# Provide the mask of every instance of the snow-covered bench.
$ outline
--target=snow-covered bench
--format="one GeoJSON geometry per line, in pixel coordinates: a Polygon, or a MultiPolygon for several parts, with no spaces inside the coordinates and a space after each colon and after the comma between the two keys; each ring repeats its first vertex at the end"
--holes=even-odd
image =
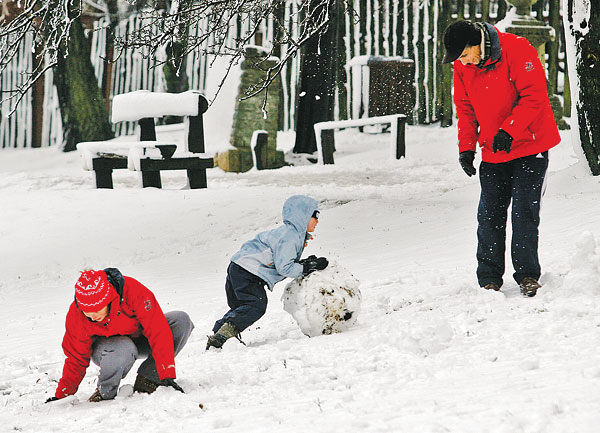
{"type": "Polygon", "coordinates": [[[84,169],[95,171],[96,188],[113,188],[112,170],[128,168],[142,173],[142,187],[161,187],[160,170],[186,170],[190,189],[207,188],[206,169],[214,166],[213,157],[205,154],[204,131],[202,114],[208,109],[208,102],[200,93],[192,91],[175,94],[144,91],[137,91],[114,96],[111,122],[138,121],[138,141],[117,141],[83,142],[78,144],[84,163],[84,169]],[[184,116],[186,134],[183,149],[172,143],[157,142],[154,119],[165,116],[184,116]]]}
{"type": "Polygon", "coordinates": [[[348,120],[320,122],[314,125],[317,145],[317,156],[321,164],[334,164],[333,152],[335,151],[335,145],[334,130],[341,129],[382,124],[380,125],[391,124],[391,136],[390,147],[392,158],[399,159],[405,156],[405,130],[406,116],[402,114],[390,115],[348,120]]]}

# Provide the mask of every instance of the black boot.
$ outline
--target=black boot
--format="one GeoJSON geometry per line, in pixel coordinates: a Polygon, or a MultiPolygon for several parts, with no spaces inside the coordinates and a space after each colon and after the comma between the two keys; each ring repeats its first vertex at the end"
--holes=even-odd
{"type": "Polygon", "coordinates": [[[235,325],[229,322],[225,322],[214,335],[208,337],[206,348],[208,351],[210,347],[221,348],[226,341],[230,338],[235,337],[241,342],[240,332],[238,330],[235,325]]]}
{"type": "Polygon", "coordinates": [[[134,392],[144,393],[151,394],[156,390],[159,385],[153,381],[139,374],[138,374],[135,381],[134,386],[134,392]]]}

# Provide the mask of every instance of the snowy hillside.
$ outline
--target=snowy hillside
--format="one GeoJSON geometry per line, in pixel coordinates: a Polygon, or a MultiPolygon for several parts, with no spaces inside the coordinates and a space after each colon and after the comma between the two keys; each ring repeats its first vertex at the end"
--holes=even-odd
{"type": "MultiPolygon", "coordinates": [[[[502,293],[480,290],[475,279],[476,215],[479,190],[478,179],[466,177],[457,163],[456,129],[433,127],[407,127],[407,157],[399,161],[388,160],[388,136],[345,131],[337,134],[336,165],[288,167],[279,170],[238,174],[209,170],[207,190],[181,190],[186,181],[183,172],[163,175],[164,190],[137,188],[137,174],[123,170],[115,174],[115,190],[95,190],[91,173],[82,170],[79,155],[58,153],[55,149],[0,151],[0,426],[2,432],[370,432],[597,432],[600,421],[600,179],[584,176],[573,155],[569,135],[550,155],[550,176],[542,212],[540,248],[543,287],[535,298],[523,298],[512,278],[509,260],[502,293]],[[64,320],[81,268],[114,266],[153,289],[164,310],[182,309],[189,313],[197,327],[177,361],[178,381],[187,394],[161,387],[154,395],[119,396],[113,401],[87,403],[95,388],[96,367],[90,367],[77,395],[49,404],[42,403],[53,394],[62,370],[64,320]],[[224,282],[229,257],[253,234],[281,223],[281,206],[287,197],[300,192],[320,200],[321,215],[315,238],[304,252],[333,258],[361,281],[362,304],[357,326],[344,333],[307,338],[281,304],[283,282],[270,294],[267,314],[243,335],[247,347],[232,339],[219,351],[205,352],[206,335],[226,309],[224,282]]],[[[133,384],[136,366],[123,383],[133,384]]]]}

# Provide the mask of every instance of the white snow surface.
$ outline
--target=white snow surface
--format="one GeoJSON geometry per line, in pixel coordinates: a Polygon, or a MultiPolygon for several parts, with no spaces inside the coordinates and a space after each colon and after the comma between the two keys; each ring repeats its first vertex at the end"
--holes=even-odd
{"type": "MultiPolygon", "coordinates": [[[[187,190],[184,171],[163,173],[163,190],[138,188],[138,177],[127,170],[114,171],[115,190],[94,190],[93,173],[83,170],[77,152],[65,154],[53,148],[0,150],[0,432],[11,432],[255,432],[596,432],[600,423],[600,184],[577,165],[568,133],[550,155],[550,170],[540,229],[541,289],[535,298],[523,298],[511,276],[510,258],[501,293],[480,290],[475,277],[476,213],[479,194],[478,179],[465,176],[457,162],[456,129],[433,126],[407,126],[407,157],[398,161],[388,158],[388,135],[367,135],[351,129],[336,133],[336,165],[308,165],[239,174],[208,170],[208,190],[187,190]],[[65,319],[79,271],[88,266],[96,268],[114,266],[151,288],[164,310],[187,310],[197,327],[176,361],[178,381],[187,394],[164,388],[151,395],[130,394],[137,363],[121,384],[126,386],[114,401],[87,403],[95,388],[97,367],[91,366],[76,395],[54,403],[43,403],[55,390],[64,362],[61,346],[65,319]],[[227,308],[223,282],[230,256],[255,233],[281,225],[281,208],[286,198],[295,193],[311,195],[320,201],[321,214],[315,237],[304,252],[338,261],[361,281],[362,304],[357,324],[346,332],[307,338],[280,302],[285,282],[274,287],[265,316],[242,334],[247,347],[231,339],[221,351],[205,351],[206,336],[227,308]]],[[[282,134],[281,148],[291,148],[294,137],[282,134]]]]}
{"type": "Polygon", "coordinates": [[[114,96],[112,104],[112,115],[111,119],[113,123],[124,121],[136,121],[143,118],[154,118],[168,115],[179,116],[197,116],[199,108],[198,96],[200,92],[192,91],[188,91],[176,94],[163,92],[151,92],[147,90],[137,90],[137,91],[116,95],[114,96]]]}
{"type": "Polygon", "coordinates": [[[282,295],[283,309],[292,315],[305,335],[311,337],[342,332],[352,328],[357,320],[360,309],[362,298],[359,287],[360,283],[351,273],[336,262],[330,262],[326,269],[314,272],[305,277],[298,278],[287,284],[282,295]]]}

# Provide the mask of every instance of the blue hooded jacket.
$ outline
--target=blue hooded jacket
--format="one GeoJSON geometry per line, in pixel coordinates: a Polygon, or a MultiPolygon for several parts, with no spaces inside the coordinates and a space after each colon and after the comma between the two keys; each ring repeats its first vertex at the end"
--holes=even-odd
{"type": "Polygon", "coordinates": [[[318,202],[310,197],[299,195],[295,195],[288,198],[284,204],[282,213],[283,217],[283,226],[267,231],[259,233],[255,238],[244,243],[239,251],[231,257],[231,261],[265,281],[271,291],[276,283],[287,277],[296,278],[303,274],[303,266],[298,263],[304,248],[309,220],[318,208],[318,202]]]}

